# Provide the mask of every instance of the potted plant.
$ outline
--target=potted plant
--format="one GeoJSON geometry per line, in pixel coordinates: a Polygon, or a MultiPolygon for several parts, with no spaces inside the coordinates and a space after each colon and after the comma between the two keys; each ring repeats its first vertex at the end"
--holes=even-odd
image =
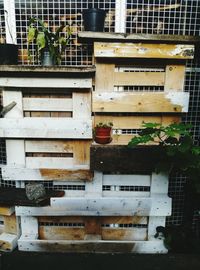
{"type": "Polygon", "coordinates": [[[42,64],[43,65],[47,66],[61,63],[61,56],[66,47],[70,40],[71,34],[70,28],[63,25],[57,28],[56,32],[54,33],[50,31],[47,24],[38,18],[32,17],[29,22],[28,33],[28,47],[29,59],[31,55],[30,46],[30,44],[34,41],[37,47],[37,54],[42,64]],[[62,34],[64,29],[68,30],[66,31],[66,37],[60,35],[62,34]]]}
{"type": "Polygon", "coordinates": [[[83,20],[84,30],[86,31],[90,31],[103,32],[104,30],[105,19],[106,15],[106,11],[102,9],[93,8],[89,8],[89,9],[84,10],[82,14],[83,16],[83,20]]]}
{"type": "Polygon", "coordinates": [[[97,124],[94,129],[94,139],[96,143],[103,144],[107,144],[111,142],[112,141],[112,137],[111,133],[113,124],[112,122],[104,123],[101,122],[97,124]]]}
{"type": "Polygon", "coordinates": [[[153,123],[144,123],[142,132],[137,136],[131,139],[128,145],[129,147],[133,147],[139,144],[145,144],[150,142],[156,145],[156,150],[157,160],[155,163],[155,172],[166,172],[169,174],[173,171],[177,171],[186,176],[187,180],[185,184],[185,201],[183,217],[183,223],[179,226],[172,226],[168,228],[158,227],[157,229],[156,238],[161,233],[164,235],[164,242],[167,248],[176,252],[187,252],[197,247],[200,250],[200,241],[197,242],[195,236],[192,232],[193,216],[195,211],[200,209],[200,146],[194,144],[190,130],[192,126],[188,124],[179,123],[177,124],[171,124],[167,126],[162,126],[161,124],[153,123]]]}

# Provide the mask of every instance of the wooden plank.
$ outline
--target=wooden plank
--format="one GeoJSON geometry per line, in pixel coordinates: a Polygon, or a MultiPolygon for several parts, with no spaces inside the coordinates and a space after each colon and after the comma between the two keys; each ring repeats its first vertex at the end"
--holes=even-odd
{"type": "Polygon", "coordinates": [[[70,157],[63,157],[65,158],[59,157],[26,157],[26,166],[27,168],[38,169],[44,169],[42,168],[49,169],[63,169],[72,168],[74,163],[74,159],[70,157]]]}
{"type": "Polygon", "coordinates": [[[157,194],[167,194],[168,192],[168,188],[169,182],[168,178],[169,176],[167,174],[163,173],[155,174],[157,173],[152,173],[151,184],[151,196],[153,196],[157,194]]]}
{"type": "Polygon", "coordinates": [[[38,221],[36,217],[23,217],[25,216],[21,217],[21,223],[22,235],[21,237],[25,239],[38,239],[38,221]]]}
{"type": "Polygon", "coordinates": [[[102,232],[101,221],[100,217],[85,217],[85,231],[87,235],[101,235],[102,232]]]}
{"type": "Polygon", "coordinates": [[[25,151],[24,140],[6,140],[6,154],[8,167],[9,166],[24,167],[25,165],[25,151]]]}
{"type": "Polygon", "coordinates": [[[171,198],[164,196],[159,196],[155,198],[98,198],[69,198],[63,197],[63,200],[55,200],[53,197],[51,200],[51,206],[41,207],[34,207],[16,206],[16,215],[25,216],[65,216],[63,215],[77,216],[81,215],[86,216],[126,216],[130,215],[139,216],[167,216],[171,215],[171,198]]]}
{"type": "MultiPolygon", "coordinates": [[[[149,34],[142,34],[144,33],[139,34],[135,33],[133,34],[121,33],[101,32],[84,31],[80,31],[79,33],[78,31],[78,38],[82,39],[85,41],[96,41],[100,40],[103,41],[110,40],[114,41],[116,40],[120,40],[127,41],[125,40],[132,41],[138,41],[147,43],[146,42],[148,41],[162,43],[170,42],[171,43],[193,43],[200,42],[200,38],[198,36],[178,35],[149,34]]],[[[133,10],[136,12],[139,10],[133,10]]]]}
{"type": "Polygon", "coordinates": [[[53,139],[60,138],[58,139],[67,138],[72,138],[76,139],[80,138],[83,139],[92,139],[92,120],[82,120],[49,118],[25,118],[23,119],[0,119],[0,124],[2,128],[0,131],[0,137],[11,138],[46,138],[44,139],[53,138],[53,139]]]}
{"type": "MultiPolygon", "coordinates": [[[[115,72],[114,75],[114,81],[113,86],[159,86],[164,86],[165,77],[165,73],[163,72],[115,72]]],[[[106,88],[104,88],[104,93],[106,90],[106,88]]],[[[112,89],[113,92],[114,88],[114,87],[112,89]]]]}
{"type": "Polygon", "coordinates": [[[87,197],[100,198],[102,197],[102,186],[103,174],[101,172],[95,171],[94,173],[94,177],[92,182],[91,182],[87,185],[85,187],[87,197]]]}
{"type": "Polygon", "coordinates": [[[89,165],[90,157],[90,150],[91,140],[75,140],[73,146],[73,151],[74,165],[89,165]]]}
{"type": "Polygon", "coordinates": [[[10,206],[8,207],[4,206],[0,206],[0,215],[7,216],[11,216],[15,211],[15,210],[14,206],[10,206]]]}
{"type": "Polygon", "coordinates": [[[166,216],[171,214],[171,199],[167,196],[161,195],[163,196],[158,196],[151,198],[119,198],[111,198],[107,197],[103,198],[89,197],[83,198],[65,198],[67,197],[59,198],[51,198],[51,206],[56,207],[65,207],[65,211],[71,211],[78,212],[81,216],[81,213],[92,212],[101,213],[107,215],[110,213],[110,215],[116,215],[116,212],[121,213],[125,213],[122,215],[127,215],[128,210],[130,215],[139,215],[143,212],[142,216],[166,216]]]}
{"type": "Polygon", "coordinates": [[[193,59],[194,57],[194,45],[172,44],[153,44],[147,43],[143,44],[139,43],[110,43],[94,42],[94,56],[97,57],[103,57],[108,58],[106,57],[125,58],[159,58],[164,59],[162,58],[171,59],[193,59]]]}
{"type": "Polygon", "coordinates": [[[15,215],[14,213],[10,216],[4,216],[4,231],[5,233],[16,234],[17,236],[18,231],[17,220],[15,215]]]}
{"type": "Polygon", "coordinates": [[[43,222],[48,223],[84,223],[85,217],[81,216],[51,216],[53,217],[45,216],[41,216],[37,218],[39,223],[45,223],[43,222]]]}
{"type": "Polygon", "coordinates": [[[147,240],[147,228],[102,228],[102,240],[108,240],[133,241],[143,241],[147,240]]]}
{"type": "Polygon", "coordinates": [[[109,216],[111,217],[107,216],[109,217],[101,217],[101,220],[102,224],[142,224],[146,225],[148,220],[147,221],[147,217],[135,216],[118,216],[120,217],[114,216],[109,216]]]}
{"type": "Polygon", "coordinates": [[[150,186],[150,175],[138,175],[136,174],[132,175],[120,174],[122,175],[110,174],[104,174],[103,177],[103,185],[107,185],[124,186],[148,186],[146,187],[150,186]]]}
{"type": "Polygon", "coordinates": [[[184,90],[185,76],[185,69],[186,69],[185,65],[168,65],[166,66],[165,79],[165,84],[164,91],[182,91],[184,90]]]}
{"type": "Polygon", "coordinates": [[[159,157],[159,152],[156,146],[139,146],[132,148],[125,146],[105,146],[107,145],[102,146],[98,145],[99,146],[92,145],[90,152],[91,159],[90,160],[90,168],[92,171],[95,170],[105,172],[132,174],[137,174],[137,173],[141,174],[141,172],[146,173],[144,174],[150,173],[155,170],[155,163],[159,160],[160,156],[159,157]]]}
{"type": "MultiPolygon", "coordinates": [[[[157,231],[156,230],[157,227],[160,226],[165,227],[166,225],[166,218],[165,216],[161,217],[163,216],[158,217],[154,216],[154,218],[152,215],[150,218],[149,216],[148,231],[148,242],[149,240],[153,240],[156,238],[154,237],[157,231]]],[[[163,240],[162,238],[161,240],[163,240]]]]}
{"type": "Polygon", "coordinates": [[[106,190],[102,192],[104,198],[105,197],[116,197],[120,198],[137,197],[150,197],[150,192],[146,191],[147,192],[139,191],[120,191],[116,190],[112,191],[106,191],[106,190]]]}
{"type": "Polygon", "coordinates": [[[73,118],[76,119],[91,119],[91,94],[90,92],[86,93],[77,92],[73,92],[72,96],[73,106],[73,118]]]}
{"type": "Polygon", "coordinates": [[[17,235],[3,232],[0,236],[0,251],[12,251],[17,247],[17,243],[18,237],[17,235]]]}
{"type": "Polygon", "coordinates": [[[33,152],[42,153],[73,153],[74,143],[76,143],[76,141],[70,140],[26,140],[25,143],[25,151],[35,153],[33,152]]]}
{"type": "Polygon", "coordinates": [[[26,111],[57,111],[55,112],[64,111],[62,112],[72,111],[72,99],[62,98],[23,98],[23,110],[26,111]]]}
{"type": "Polygon", "coordinates": [[[96,65],[96,69],[95,86],[95,91],[100,92],[105,92],[103,91],[111,92],[115,89],[113,89],[114,83],[114,71],[115,65],[110,63],[100,63],[97,61],[96,65]],[[106,77],[105,75],[106,73],[106,77]]]}
{"type": "Polygon", "coordinates": [[[13,181],[13,180],[20,181],[46,181],[50,180],[55,181],[68,181],[66,180],[75,181],[83,180],[85,181],[89,181],[93,179],[93,173],[89,170],[89,166],[87,165],[83,165],[81,166],[73,166],[72,168],[66,169],[45,169],[47,168],[39,169],[22,168],[12,167],[2,167],[2,177],[4,180],[13,181]]]}
{"type": "Polygon", "coordinates": [[[113,124],[113,129],[141,129],[142,127],[143,122],[152,122],[159,123],[165,126],[173,123],[177,123],[180,122],[180,118],[181,117],[172,115],[168,116],[161,116],[163,115],[155,116],[143,116],[145,115],[137,116],[129,116],[105,115],[101,115],[103,114],[97,115],[97,113],[94,117],[94,126],[100,122],[112,122],[113,124]]]}
{"type": "Polygon", "coordinates": [[[8,105],[12,102],[16,102],[16,105],[3,117],[8,118],[21,118],[23,117],[23,113],[22,96],[22,92],[18,91],[11,91],[13,92],[7,91],[2,91],[2,97],[3,105],[4,107],[8,105]]]}
{"type": "Polygon", "coordinates": [[[4,87],[21,88],[21,87],[26,88],[49,88],[64,89],[68,88],[85,89],[91,89],[92,87],[92,79],[85,78],[81,79],[67,78],[31,78],[31,79],[27,77],[19,78],[21,77],[10,77],[4,76],[6,77],[0,77],[0,86],[4,87]]]}
{"type": "Polygon", "coordinates": [[[63,240],[84,240],[85,234],[85,228],[73,228],[62,226],[39,226],[39,239],[50,240],[58,240],[56,241],[63,240]]]}
{"type": "Polygon", "coordinates": [[[162,240],[146,241],[114,241],[104,240],[92,241],[82,240],[78,241],[70,240],[60,240],[59,242],[55,240],[24,240],[20,238],[18,241],[18,249],[22,251],[29,251],[52,252],[82,252],[86,253],[90,252],[94,253],[95,252],[102,253],[100,252],[106,253],[104,252],[113,253],[144,253],[150,254],[157,253],[166,253],[169,251],[165,248],[162,240]]]}
{"type": "Polygon", "coordinates": [[[147,92],[139,93],[111,92],[97,93],[95,91],[93,94],[93,112],[136,112],[151,113],[156,112],[175,113],[188,112],[189,93],[183,92],[169,92],[165,93],[157,92],[151,93],[147,92]]]}

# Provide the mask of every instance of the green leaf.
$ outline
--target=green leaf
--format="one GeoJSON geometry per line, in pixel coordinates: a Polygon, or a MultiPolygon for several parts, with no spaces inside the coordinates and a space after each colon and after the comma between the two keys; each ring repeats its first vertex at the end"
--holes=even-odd
{"type": "Polygon", "coordinates": [[[31,26],[29,26],[28,31],[28,43],[30,43],[34,41],[36,33],[36,28],[35,28],[31,26]]]}
{"type": "Polygon", "coordinates": [[[46,44],[45,35],[43,32],[39,32],[36,39],[36,42],[38,46],[38,51],[39,51],[44,48],[45,48],[46,44]]]}

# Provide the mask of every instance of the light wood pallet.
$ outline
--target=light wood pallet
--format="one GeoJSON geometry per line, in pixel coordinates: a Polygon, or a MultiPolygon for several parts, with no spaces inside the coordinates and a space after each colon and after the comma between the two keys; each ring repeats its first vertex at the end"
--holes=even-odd
{"type": "MultiPolygon", "coordinates": [[[[154,174],[144,175],[111,175],[95,172],[94,180],[91,182],[85,182],[83,190],[69,190],[65,192],[65,197],[57,198],[51,198],[51,205],[44,207],[36,207],[16,206],[16,214],[21,217],[21,225],[22,233],[18,243],[19,250],[28,251],[46,251],[69,252],[122,252],[145,253],[166,253],[167,251],[163,244],[163,240],[154,238],[157,226],[164,226],[166,217],[171,214],[171,199],[167,196],[168,186],[168,179],[167,175],[158,175],[154,174]]],[[[84,185],[80,181],[77,185],[84,185]]]]}
{"type": "Polygon", "coordinates": [[[130,140],[141,128],[142,122],[155,122],[167,125],[171,123],[180,122],[180,114],[188,112],[189,97],[189,93],[184,92],[185,70],[185,60],[194,58],[194,45],[174,44],[151,44],[147,42],[141,43],[120,43],[116,41],[111,43],[101,42],[94,42],[94,56],[96,67],[96,73],[95,90],[92,96],[92,108],[94,115],[94,125],[100,122],[113,122],[113,140],[111,144],[121,145],[127,144],[130,140]]]}

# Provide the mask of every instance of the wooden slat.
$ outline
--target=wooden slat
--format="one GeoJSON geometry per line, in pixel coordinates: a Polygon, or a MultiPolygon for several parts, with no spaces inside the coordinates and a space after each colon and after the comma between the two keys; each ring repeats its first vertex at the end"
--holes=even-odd
{"type": "MultiPolygon", "coordinates": [[[[165,73],[163,72],[115,72],[114,75],[114,82],[113,86],[164,86],[165,77],[165,73]]],[[[106,88],[104,88],[104,91],[106,91],[106,88]]],[[[114,87],[113,87],[112,92],[114,89],[114,87]]]]}
{"type": "Polygon", "coordinates": [[[156,230],[157,227],[160,226],[165,227],[166,225],[166,217],[164,216],[158,216],[160,217],[156,216],[151,216],[149,217],[148,228],[148,241],[151,240],[155,239],[155,235],[157,231],[156,230]]]}
{"type": "Polygon", "coordinates": [[[103,177],[103,185],[105,185],[126,186],[126,185],[129,186],[133,185],[134,186],[150,186],[151,175],[138,175],[136,174],[132,175],[120,174],[122,175],[112,174],[104,174],[103,177]]]}
{"type": "Polygon", "coordinates": [[[114,190],[116,191],[103,191],[103,197],[116,197],[120,198],[137,197],[150,197],[150,192],[146,191],[148,192],[138,191],[118,191],[114,190]]]}
{"type": "Polygon", "coordinates": [[[85,217],[81,216],[59,216],[61,217],[57,216],[53,217],[45,216],[40,216],[39,218],[38,216],[38,221],[40,222],[57,223],[84,223],[85,217]]]}
{"type": "Polygon", "coordinates": [[[152,44],[130,43],[105,43],[95,42],[94,45],[94,56],[97,57],[104,57],[127,58],[154,58],[179,59],[193,59],[194,55],[194,45],[168,44],[152,44]]]}
{"type": "Polygon", "coordinates": [[[167,65],[166,67],[165,80],[165,84],[164,91],[182,91],[184,90],[185,74],[185,65],[167,65]]]}
{"type": "Polygon", "coordinates": [[[85,234],[85,228],[73,228],[62,226],[39,226],[39,239],[50,240],[84,240],[85,234]]]}
{"type": "Polygon", "coordinates": [[[171,92],[165,93],[124,93],[119,92],[105,93],[99,93],[93,92],[93,112],[142,112],[146,113],[159,112],[169,112],[174,113],[187,112],[188,110],[189,97],[189,93],[184,92],[170,93],[171,92]]]}
{"type": "Polygon", "coordinates": [[[13,234],[17,234],[18,230],[17,232],[17,222],[15,214],[14,213],[10,216],[4,216],[4,232],[13,234]]]}
{"type": "Polygon", "coordinates": [[[16,215],[25,216],[61,216],[65,215],[76,216],[82,215],[87,216],[125,216],[129,215],[140,216],[167,216],[171,214],[171,199],[167,196],[158,196],[154,198],[93,198],[95,197],[87,198],[69,198],[65,197],[61,198],[51,198],[51,206],[41,207],[21,207],[16,206],[16,215]]]}
{"type": "Polygon", "coordinates": [[[42,153],[73,153],[73,151],[74,143],[77,141],[69,140],[26,140],[25,143],[25,151],[35,153],[33,152],[42,153]]]}
{"type": "Polygon", "coordinates": [[[113,91],[114,81],[114,70],[115,66],[114,64],[110,64],[98,63],[97,61],[96,65],[96,69],[95,86],[95,91],[100,92],[105,92],[103,91],[111,92],[113,91]]]}
{"type": "Polygon", "coordinates": [[[7,216],[11,216],[15,211],[15,210],[14,206],[10,207],[5,207],[7,206],[3,207],[5,206],[0,206],[0,215],[7,216]]]}
{"type": "Polygon", "coordinates": [[[74,163],[74,159],[70,157],[63,158],[61,157],[26,157],[26,166],[27,168],[40,169],[44,168],[51,169],[61,169],[72,168],[74,163]]]}
{"type": "Polygon", "coordinates": [[[90,169],[95,171],[106,172],[118,173],[127,174],[134,174],[144,172],[151,172],[155,170],[155,165],[158,161],[160,157],[159,156],[159,152],[156,146],[140,146],[132,148],[125,146],[111,146],[103,145],[105,146],[97,145],[92,145],[90,152],[90,169]]]}
{"type": "Polygon", "coordinates": [[[45,118],[26,118],[22,119],[0,119],[0,124],[2,128],[0,131],[0,137],[11,138],[46,138],[44,139],[53,138],[75,138],[88,139],[92,138],[92,124],[91,120],[81,120],[67,119],[45,118]]]}
{"type": "Polygon", "coordinates": [[[72,99],[62,98],[23,98],[23,110],[26,111],[62,111],[66,112],[68,111],[72,111],[72,99]]]}
{"type": "Polygon", "coordinates": [[[3,167],[2,170],[2,177],[4,180],[13,181],[13,180],[20,181],[46,181],[50,180],[59,181],[68,181],[66,180],[75,181],[83,180],[85,181],[89,181],[93,179],[93,173],[89,170],[89,166],[87,165],[78,166],[76,165],[71,168],[67,169],[49,169],[45,168],[41,169],[19,168],[15,167],[3,167]]]}
{"type": "Polygon", "coordinates": [[[156,116],[142,116],[144,115],[138,116],[129,116],[103,115],[95,115],[94,120],[94,126],[100,122],[112,122],[113,124],[113,129],[138,129],[142,128],[143,121],[144,122],[152,122],[159,123],[163,125],[167,125],[180,122],[180,117],[178,116],[160,116],[162,115],[156,116]]]}
{"type": "Polygon", "coordinates": [[[134,241],[143,241],[147,239],[147,229],[145,228],[102,228],[102,240],[109,240],[134,241]]]}
{"type": "Polygon", "coordinates": [[[90,157],[90,149],[91,141],[89,140],[76,140],[75,142],[74,140],[73,151],[74,165],[89,165],[90,157]]]}
{"type": "Polygon", "coordinates": [[[72,98],[73,102],[73,118],[76,119],[91,119],[91,93],[86,92],[86,93],[77,92],[73,92],[72,98]]]}
{"type": "Polygon", "coordinates": [[[7,113],[6,113],[4,117],[7,118],[21,118],[23,117],[23,113],[22,96],[22,92],[18,91],[11,91],[13,92],[7,91],[2,91],[2,97],[3,105],[4,107],[8,105],[12,102],[16,102],[16,105],[7,113]]]}
{"type": "Polygon", "coordinates": [[[84,89],[86,88],[90,89],[92,86],[92,79],[82,78],[84,79],[64,78],[31,78],[31,79],[27,77],[19,78],[21,77],[1,77],[0,80],[0,86],[6,87],[19,88],[21,87],[26,88],[54,88],[58,89],[74,88],[78,89],[80,88],[84,89]]]}
{"type": "Polygon", "coordinates": [[[163,240],[145,241],[114,241],[104,240],[92,241],[82,240],[78,241],[70,240],[60,240],[59,242],[55,240],[26,240],[21,237],[18,241],[18,249],[22,251],[26,251],[59,252],[87,252],[85,253],[92,252],[109,252],[114,253],[112,252],[135,253],[148,253],[146,254],[155,253],[167,253],[168,251],[164,245],[163,240]]]}
{"type": "Polygon", "coordinates": [[[0,250],[3,251],[12,251],[17,247],[17,243],[18,237],[17,235],[3,232],[0,236],[0,250]]]}
{"type": "Polygon", "coordinates": [[[111,217],[107,216],[109,217],[101,217],[101,220],[102,224],[147,224],[147,217],[135,216],[118,216],[120,217],[114,216],[109,216],[111,217]]]}
{"type": "Polygon", "coordinates": [[[13,166],[24,167],[25,165],[25,153],[24,140],[6,140],[6,149],[7,163],[9,166],[13,166]]]}

